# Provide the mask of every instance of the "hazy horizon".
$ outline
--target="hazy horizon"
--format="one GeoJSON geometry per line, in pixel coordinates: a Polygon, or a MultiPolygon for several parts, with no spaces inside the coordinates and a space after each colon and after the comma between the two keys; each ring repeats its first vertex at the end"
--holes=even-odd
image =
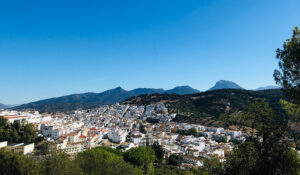
{"type": "MultiPolygon", "coordinates": [[[[76,92],[68,94],[63,94],[58,96],[46,97],[42,99],[38,99],[30,101],[25,102],[23,103],[19,103],[9,104],[0,102],[0,103],[11,106],[17,106],[19,105],[28,103],[38,101],[47,99],[60,97],[65,96],[76,94],[89,93],[100,93],[117,88],[119,88],[119,87],[127,91],[130,91],[136,89],[142,88],[157,89],[170,90],[176,87],[184,86],[188,86],[190,85],[180,85],[170,88],[162,88],[156,87],[158,88],[148,87],[139,87],[132,89],[128,89],[124,88],[121,86],[119,86],[108,89],[101,91],[92,91],[80,92],[76,92]]],[[[269,86],[278,86],[276,85],[265,85],[267,86],[262,86],[252,89],[244,88],[247,90],[258,90],[256,89],[261,88],[269,86]]],[[[193,88],[200,91],[200,92],[204,92],[210,89],[202,90],[200,90],[196,88],[189,86],[192,88],[193,88]]],[[[228,81],[230,80],[225,80],[228,81]]]]}

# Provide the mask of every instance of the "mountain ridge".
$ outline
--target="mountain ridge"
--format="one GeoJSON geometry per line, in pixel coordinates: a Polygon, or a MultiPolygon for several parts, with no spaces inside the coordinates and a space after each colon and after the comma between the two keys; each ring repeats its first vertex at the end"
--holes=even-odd
{"type": "Polygon", "coordinates": [[[0,103],[0,109],[4,109],[9,108],[9,106],[4,104],[0,103]]]}
{"type": "Polygon", "coordinates": [[[267,86],[260,87],[254,90],[258,91],[261,90],[275,89],[280,89],[280,87],[278,86],[273,85],[269,85],[267,86]]]}
{"type": "Polygon", "coordinates": [[[201,91],[192,88],[189,86],[178,86],[172,89],[166,90],[162,89],[148,88],[138,88],[128,91],[119,86],[119,87],[102,92],[98,93],[91,92],[78,94],[74,94],[58,97],[51,98],[37,101],[21,105],[13,108],[18,110],[25,109],[32,109],[39,110],[43,112],[64,111],[74,110],[82,107],[87,108],[91,108],[96,107],[101,104],[114,104],[121,101],[125,100],[131,97],[146,94],[156,94],[154,93],[160,94],[169,93],[182,94],[180,95],[187,94],[197,93],[201,91]]]}

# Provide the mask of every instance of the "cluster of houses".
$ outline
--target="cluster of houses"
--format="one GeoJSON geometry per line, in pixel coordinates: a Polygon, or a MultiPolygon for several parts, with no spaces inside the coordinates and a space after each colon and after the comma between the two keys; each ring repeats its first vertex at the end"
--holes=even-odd
{"type": "Polygon", "coordinates": [[[30,123],[36,123],[47,122],[52,120],[52,117],[49,115],[45,116],[41,115],[38,111],[25,111],[19,112],[21,111],[5,110],[0,110],[0,116],[2,116],[8,120],[8,122],[13,123],[16,121],[30,123]]]}
{"type": "Polygon", "coordinates": [[[117,147],[125,151],[135,147],[149,145],[157,141],[163,148],[167,155],[176,154],[184,157],[185,166],[202,166],[201,159],[208,158],[212,155],[217,155],[223,158],[231,151],[233,147],[232,143],[228,142],[230,139],[244,140],[246,135],[240,131],[228,130],[221,128],[207,127],[200,125],[173,122],[171,121],[177,114],[169,114],[167,107],[163,104],[153,104],[144,106],[128,105],[123,105],[117,104],[115,105],[103,105],[96,109],[84,110],[77,110],[67,114],[42,115],[35,111],[22,112],[5,110],[0,111],[0,116],[4,116],[8,121],[12,123],[17,120],[34,124],[38,129],[40,135],[53,144],[56,149],[61,149],[70,154],[75,154],[91,148],[104,145],[116,148],[117,147]],[[194,127],[198,134],[197,136],[185,135],[181,135],[173,131],[186,131],[194,127]],[[142,126],[145,132],[140,131],[142,126]],[[147,121],[156,121],[150,123],[147,121]]]}

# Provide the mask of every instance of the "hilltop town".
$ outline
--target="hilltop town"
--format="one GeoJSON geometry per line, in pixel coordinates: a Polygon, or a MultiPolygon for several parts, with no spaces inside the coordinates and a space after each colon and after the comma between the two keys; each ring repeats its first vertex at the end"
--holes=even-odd
{"type": "MultiPolygon", "coordinates": [[[[1,110],[0,115],[7,119],[11,124],[17,121],[34,124],[38,129],[39,136],[42,136],[57,149],[63,150],[68,154],[72,155],[95,147],[106,146],[124,151],[128,150],[135,147],[151,145],[155,142],[159,143],[164,150],[167,157],[174,154],[183,156],[184,160],[183,167],[199,167],[203,165],[202,158],[208,158],[213,155],[219,156],[225,162],[225,156],[229,154],[235,145],[230,141],[244,141],[248,134],[238,130],[230,130],[222,128],[209,127],[195,124],[179,123],[171,121],[176,117],[176,113],[169,113],[167,105],[161,104],[152,104],[144,106],[128,105],[130,104],[123,105],[117,104],[115,105],[104,105],[94,109],[86,110],[77,110],[69,113],[47,114],[41,114],[37,111],[29,111],[23,112],[8,110],[1,110]]],[[[17,149],[30,149],[21,153],[28,154],[33,153],[32,143],[29,148],[21,144],[7,144],[7,142],[1,142],[1,146],[10,150],[17,149]]]]}

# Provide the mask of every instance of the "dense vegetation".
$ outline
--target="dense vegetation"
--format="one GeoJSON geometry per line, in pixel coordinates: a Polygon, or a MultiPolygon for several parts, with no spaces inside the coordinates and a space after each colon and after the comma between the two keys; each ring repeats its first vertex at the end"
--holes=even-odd
{"type": "Polygon", "coordinates": [[[217,90],[188,95],[164,94],[142,95],[137,97],[133,97],[126,101],[126,103],[141,105],[145,105],[153,103],[163,103],[170,104],[170,108],[171,112],[181,113],[183,114],[208,115],[218,117],[224,113],[232,113],[240,111],[245,109],[250,100],[257,98],[264,98],[271,106],[275,111],[280,111],[280,106],[278,103],[280,99],[286,99],[281,91],[277,89],[260,91],[253,91],[237,89],[220,89],[222,90],[217,90]]]}
{"type": "Polygon", "coordinates": [[[174,133],[177,133],[181,135],[191,135],[195,137],[198,137],[199,136],[197,130],[195,128],[191,128],[188,130],[184,130],[172,129],[173,134],[174,133]]]}
{"type": "Polygon", "coordinates": [[[285,113],[279,103],[280,99],[286,99],[282,91],[278,89],[258,91],[253,91],[238,89],[223,89],[217,90],[204,92],[195,94],[185,95],[168,94],[164,94],[142,95],[137,97],[133,97],[129,99],[123,103],[127,103],[141,105],[145,105],[153,103],[164,103],[169,105],[168,107],[170,112],[173,112],[178,114],[174,121],[178,122],[182,122],[195,123],[209,125],[215,125],[222,126],[223,124],[219,118],[221,116],[224,114],[232,114],[240,112],[245,110],[250,101],[256,98],[265,99],[270,105],[273,110],[280,114],[285,113]]]}
{"type": "Polygon", "coordinates": [[[291,39],[287,39],[284,43],[282,49],[278,48],[276,52],[276,56],[279,61],[279,69],[281,70],[275,70],[274,73],[274,77],[277,83],[282,86],[286,94],[291,100],[291,102],[300,105],[300,32],[297,26],[293,31],[293,35],[291,39]]]}
{"type": "Polygon", "coordinates": [[[0,116],[0,141],[5,141],[19,143],[36,143],[42,140],[43,138],[37,136],[37,128],[31,124],[26,124],[21,122],[15,122],[12,124],[9,123],[4,117],[0,116]]]}
{"type": "MultiPolygon", "coordinates": [[[[153,175],[155,174],[160,175],[164,174],[175,175],[193,174],[193,172],[188,170],[187,171],[181,170],[177,167],[164,161],[161,163],[154,163],[162,160],[162,157],[158,156],[152,147],[141,147],[132,149],[120,155],[118,152],[107,147],[99,147],[80,153],[73,158],[72,158],[63,152],[59,151],[53,152],[41,159],[37,160],[9,152],[0,151],[0,174],[29,175],[39,174],[50,175],[86,175],[84,174],[93,175],[105,175],[109,174],[114,175],[140,175],[145,174],[153,175]]],[[[194,170],[198,175],[201,171],[194,170]]],[[[162,150],[161,147],[155,150],[162,150]]]]}

